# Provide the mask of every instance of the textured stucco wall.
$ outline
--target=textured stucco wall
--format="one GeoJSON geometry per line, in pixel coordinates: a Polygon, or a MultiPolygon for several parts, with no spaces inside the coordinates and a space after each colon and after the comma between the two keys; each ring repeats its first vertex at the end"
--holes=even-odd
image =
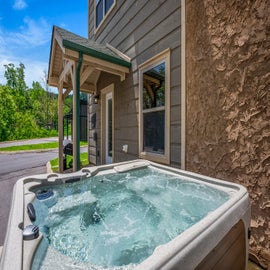
{"type": "Polygon", "coordinates": [[[186,60],[187,66],[187,169],[192,171],[243,184],[249,190],[252,206],[251,237],[250,244],[251,250],[259,256],[263,263],[270,263],[270,0],[230,0],[226,1],[212,0],[187,0],[186,10],[187,14],[186,60]]]}

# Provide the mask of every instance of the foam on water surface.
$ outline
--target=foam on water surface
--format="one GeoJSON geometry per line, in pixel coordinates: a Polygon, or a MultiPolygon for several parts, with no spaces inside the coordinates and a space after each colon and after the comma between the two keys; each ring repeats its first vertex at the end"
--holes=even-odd
{"type": "Polygon", "coordinates": [[[183,179],[176,175],[167,174],[151,168],[146,168],[128,172],[96,176],[71,184],[51,187],[54,192],[53,204],[45,203],[36,199],[34,203],[37,215],[36,222],[44,236],[43,243],[39,249],[35,262],[39,261],[43,258],[41,269],[49,269],[46,262],[59,258],[58,253],[63,257],[61,261],[66,261],[66,265],[72,265],[73,269],[131,269],[152,254],[155,248],[160,245],[168,242],[212,212],[229,199],[229,195],[223,191],[204,184],[183,179]]]}

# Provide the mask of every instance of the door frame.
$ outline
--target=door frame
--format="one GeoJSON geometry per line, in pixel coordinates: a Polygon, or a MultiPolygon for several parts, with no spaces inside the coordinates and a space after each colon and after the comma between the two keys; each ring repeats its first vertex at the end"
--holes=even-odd
{"type": "Polygon", "coordinates": [[[102,164],[107,164],[106,159],[106,150],[107,132],[107,96],[111,94],[112,102],[112,162],[114,162],[114,84],[112,84],[101,90],[101,158],[102,164]]]}

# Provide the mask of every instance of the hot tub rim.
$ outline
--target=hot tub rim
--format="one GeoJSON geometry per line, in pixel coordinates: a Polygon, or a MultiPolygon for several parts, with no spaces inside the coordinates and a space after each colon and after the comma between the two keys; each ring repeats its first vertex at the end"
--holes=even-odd
{"type": "MultiPolygon", "coordinates": [[[[65,174],[42,174],[22,178],[18,180],[14,186],[11,208],[10,212],[7,232],[2,253],[0,267],[2,269],[10,269],[11,265],[14,265],[17,270],[18,268],[26,270],[29,265],[31,265],[34,255],[34,251],[29,262],[23,262],[23,246],[24,242],[22,239],[22,224],[25,225],[31,224],[31,220],[27,220],[27,215],[25,215],[26,203],[24,198],[25,194],[31,195],[33,192],[29,189],[35,185],[44,185],[52,184],[54,181],[48,181],[49,178],[53,178],[57,181],[60,181],[61,177],[65,178],[69,177],[65,174]],[[19,204],[23,205],[23,209],[22,213],[18,214],[18,210],[15,206],[19,204]],[[16,241],[12,241],[15,235],[10,232],[15,230],[16,237],[16,241]],[[13,215],[15,211],[18,215],[13,215]],[[11,258],[8,254],[12,254],[11,258]],[[15,253],[14,250],[18,250],[15,253]],[[10,268],[4,268],[8,266],[10,268]]],[[[227,201],[214,211],[215,212],[219,209],[228,208],[236,203],[241,201],[239,199],[247,200],[248,193],[246,188],[238,184],[229,182],[206,176],[201,175],[191,172],[185,171],[148,161],[144,162],[156,168],[175,173],[178,175],[184,176],[208,183],[222,186],[226,188],[235,190],[235,194],[227,201]]],[[[91,175],[95,175],[103,171],[122,165],[127,165],[136,162],[141,162],[145,160],[140,159],[131,161],[123,162],[107,165],[98,166],[94,168],[90,166],[89,171],[91,175]]],[[[206,218],[205,216],[202,220],[195,224],[183,233],[185,236],[189,230],[195,230],[199,226],[198,224],[204,223],[206,218]]],[[[141,268],[152,258],[156,251],[134,269],[138,270],[147,268],[141,268]]],[[[83,177],[85,176],[85,168],[73,174],[79,175],[83,177]]],[[[181,234],[176,237],[164,245],[166,245],[174,240],[179,238],[182,234],[181,234]]],[[[27,202],[32,202],[31,196],[27,202]]],[[[37,247],[37,243],[32,242],[37,247]]],[[[170,254],[170,258],[175,257],[170,254]]],[[[245,225],[248,226],[247,223],[245,220],[245,225]]],[[[155,250],[159,250],[158,246],[155,250]]],[[[246,221],[249,218],[245,218],[246,221]]],[[[155,269],[150,267],[149,269],[155,269]]],[[[220,215],[224,213],[223,211],[220,215]]],[[[217,220],[216,216],[215,220],[217,220]]]]}

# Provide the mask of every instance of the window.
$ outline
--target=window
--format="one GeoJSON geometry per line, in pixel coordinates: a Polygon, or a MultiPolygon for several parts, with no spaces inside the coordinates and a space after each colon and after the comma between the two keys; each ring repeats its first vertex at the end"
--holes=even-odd
{"type": "Polygon", "coordinates": [[[140,72],[140,110],[139,139],[140,157],[150,159],[158,162],[169,163],[169,133],[170,125],[169,127],[170,115],[169,116],[170,108],[170,81],[169,70],[170,60],[169,62],[170,51],[166,49],[166,51],[142,64],[139,68],[140,72]]]}
{"type": "Polygon", "coordinates": [[[106,15],[111,9],[113,6],[115,2],[115,0],[96,0],[95,14],[96,22],[96,28],[98,28],[98,27],[103,20],[106,15]]]}

